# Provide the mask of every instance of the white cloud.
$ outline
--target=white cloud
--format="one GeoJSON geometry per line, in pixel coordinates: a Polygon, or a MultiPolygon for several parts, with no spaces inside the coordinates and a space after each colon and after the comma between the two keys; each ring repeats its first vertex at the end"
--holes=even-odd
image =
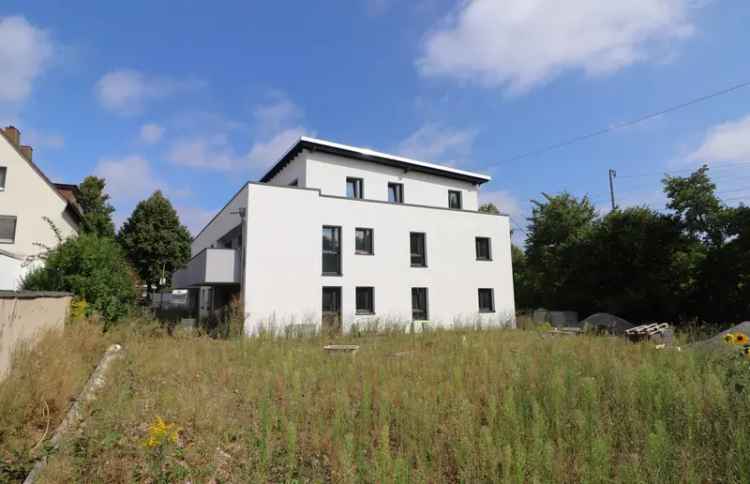
{"type": "Polygon", "coordinates": [[[689,160],[709,163],[714,162],[734,161],[739,162],[750,162],[750,115],[740,119],[720,124],[709,129],[700,147],[688,156],[689,160]]]}
{"type": "Polygon", "coordinates": [[[2,69],[0,76],[0,102],[20,102],[26,99],[31,91],[33,82],[44,70],[52,60],[55,48],[47,32],[32,25],[23,17],[16,16],[0,17],[0,65],[2,69]]]}
{"type": "Polygon", "coordinates": [[[200,231],[214,216],[219,210],[208,210],[200,207],[182,206],[175,207],[181,222],[184,225],[188,228],[193,236],[197,235],[200,231]]]}
{"type": "Polygon", "coordinates": [[[196,168],[205,168],[217,170],[229,170],[242,165],[242,158],[236,154],[230,145],[226,134],[219,133],[211,136],[197,136],[180,138],[173,142],[167,154],[167,159],[174,164],[196,168]]]}
{"type": "Polygon", "coordinates": [[[425,76],[444,76],[492,87],[505,87],[514,92],[523,92],[568,70],[582,70],[589,75],[605,74],[665,52],[669,42],[689,37],[695,31],[688,17],[694,0],[639,0],[617,1],[587,0],[475,0],[462,3],[457,12],[446,19],[443,25],[426,36],[422,56],[417,62],[418,69],[425,76]]]}
{"type": "Polygon", "coordinates": [[[470,155],[477,132],[470,129],[455,129],[432,123],[422,126],[397,145],[396,150],[401,155],[424,161],[432,161],[455,162],[470,155]]]}
{"type": "Polygon", "coordinates": [[[279,132],[267,139],[255,142],[247,156],[249,163],[254,166],[262,168],[266,168],[270,166],[285,154],[288,149],[302,136],[306,134],[306,130],[301,127],[294,127],[279,132]]]}
{"type": "Polygon", "coordinates": [[[158,189],[165,190],[167,186],[160,181],[154,173],[148,160],[140,156],[135,155],[122,158],[102,159],[94,169],[94,174],[106,180],[106,189],[112,198],[113,203],[117,206],[145,199],[158,189]]]}
{"type": "Polygon", "coordinates": [[[282,94],[277,93],[273,96],[275,100],[269,103],[261,105],[255,108],[254,115],[257,124],[261,132],[266,134],[278,132],[287,128],[291,125],[297,124],[303,116],[302,109],[282,94]]]}
{"type": "Polygon", "coordinates": [[[194,80],[178,80],[162,77],[150,77],[136,70],[122,69],[107,73],[98,81],[95,87],[95,93],[100,103],[104,108],[117,113],[126,115],[139,113],[143,110],[147,102],[171,96],[177,93],[195,89],[204,86],[202,82],[194,80]]]}
{"type": "Polygon", "coordinates": [[[158,124],[154,123],[147,123],[141,127],[139,136],[141,141],[148,144],[153,144],[158,143],[161,139],[164,133],[164,128],[158,124]]]}

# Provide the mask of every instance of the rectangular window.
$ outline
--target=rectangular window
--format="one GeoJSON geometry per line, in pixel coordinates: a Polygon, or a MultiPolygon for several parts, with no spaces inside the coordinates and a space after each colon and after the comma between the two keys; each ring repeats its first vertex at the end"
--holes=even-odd
{"type": "Polygon", "coordinates": [[[486,237],[476,237],[476,259],[482,261],[491,261],[491,246],[490,239],[486,237]]]}
{"type": "Polygon", "coordinates": [[[12,244],[15,242],[15,238],[17,218],[14,216],[8,216],[0,215],[0,243],[7,243],[12,244]]]}
{"type": "Polygon", "coordinates": [[[324,275],[341,275],[341,228],[332,226],[323,226],[322,231],[322,271],[324,275]]]}
{"type": "Polygon", "coordinates": [[[410,232],[410,239],[411,265],[413,267],[426,267],[426,260],[425,233],[410,232]]]}
{"type": "Polygon", "coordinates": [[[403,203],[403,184],[399,183],[388,183],[388,201],[392,203],[403,203]]]}
{"type": "Polygon", "coordinates": [[[449,190],[448,194],[449,200],[449,208],[456,209],[462,209],[462,195],[460,191],[449,190]]]}
{"type": "Polygon", "coordinates": [[[7,167],[0,167],[0,191],[5,191],[6,181],[7,167]]]}
{"type": "Polygon", "coordinates": [[[428,299],[427,288],[412,288],[412,318],[416,321],[424,321],[428,320],[428,299]]]}
{"type": "Polygon", "coordinates": [[[479,288],[478,291],[479,313],[491,313],[495,312],[494,301],[494,293],[493,289],[489,288],[479,288]]]}
{"type": "Polygon", "coordinates": [[[347,198],[364,199],[363,180],[360,178],[352,178],[348,177],[346,180],[347,186],[347,198]]]}
{"type": "Polygon", "coordinates": [[[356,314],[360,315],[373,314],[375,313],[374,308],[374,287],[356,287],[356,314]]]}
{"type": "Polygon", "coordinates": [[[361,255],[373,255],[374,251],[373,236],[373,229],[365,228],[355,228],[355,253],[361,255]]]}

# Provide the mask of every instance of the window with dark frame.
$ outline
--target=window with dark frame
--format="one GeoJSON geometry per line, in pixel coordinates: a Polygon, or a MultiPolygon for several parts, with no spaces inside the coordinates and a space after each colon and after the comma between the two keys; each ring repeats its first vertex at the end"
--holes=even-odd
{"type": "Polygon", "coordinates": [[[486,237],[476,237],[476,259],[482,261],[488,261],[492,260],[491,253],[491,245],[490,238],[486,237]]]}
{"type": "Polygon", "coordinates": [[[356,287],[356,314],[360,315],[373,314],[375,313],[374,308],[374,287],[356,287]]]}
{"type": "Polygon", "coordinates": [[[15,242],[15,238],[17,221],[17,216],[10,216],[0,215],[0,243],[5,243],[12,244],[15,242]]]}
{"type": "Polygon", "coordinates": [[[4,191],[5,189],[6,183],[7,167],[1,166],[0,167],[0,191],[4,191]]]}
{"type": "Polygon", "coordinates": [[[346,181],[347,195],[348,198],[360,199],[364,199],[363,180],[364,179],[358,178],[347,177],[346,181]]]}
{"type": "Polygon", "coordinates": [[[388,201],[392,203],[403,203],[403,183],[388,183],[388,201]]]}
{"type": "Polygon", "coordinates": [[[411,264],[412,267],[426,267],[426,252],[425,233],[410,232],[410,242],[411,264]]]}
{"type": "Polygon", "coordinates": [[[449,202],[449,208],[454,209],[462,209],[462,196],[461,191],[449,190],[448,194],[449,202]]]}
{"type": "Polygon", "coordinates": [[[323,226],[322,231],[322,269],[323,275],[341,275],[341,228],[333,226],[323,226]]]}
{"type": "Polygon", "coordinates": [[[415,321],[425,321],[429,319],[428,308],[428,299],[427,288],[412,288],[412,319],[415,321]]]}
{"type": "Polygon", "coordinates": [[[494,301],[494,293],[493,289],[489,288],[479,288],[478,291],[479,313],[491,313],[495,312],[494,301]]]}
{"type": "Polygon", "coordinates": [[[373,229],[367,228],[355,228],[355,253],[359,255],[374,255],[373,229]]]}

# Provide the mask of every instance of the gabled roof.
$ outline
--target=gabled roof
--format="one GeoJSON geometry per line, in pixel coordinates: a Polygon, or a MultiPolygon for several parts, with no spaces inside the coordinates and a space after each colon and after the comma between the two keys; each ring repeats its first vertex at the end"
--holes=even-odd
{"type": "Polygon", "coordinates": [[[82,211],[75,198],[75,194],[78,188],[74,185],[53,183],[35,163],[25,155],[13,141],[9,139],[4,130],[0,127],[0,135],[17,153],[22,159],[26,161],[35,172],[40,176],[56,195],[66,202],[66,208],[77,221],[79,224],[82,219],[82,211]]]}
{"type": "Polygon", "coordinates": [[[308,137],[301,137],[273,167],[259,180],[264,183],[269,181],[277,174],[304,149],[322,152],[403,169],[409,171],[414,171],[480,184],[490,181],[492,177],[485,175],[403,157],[375,151],[365,148],[346,145],[308,137]]]}

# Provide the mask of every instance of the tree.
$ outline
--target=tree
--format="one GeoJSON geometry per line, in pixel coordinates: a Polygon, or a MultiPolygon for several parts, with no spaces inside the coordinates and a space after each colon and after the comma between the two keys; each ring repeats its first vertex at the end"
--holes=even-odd
{"type": "Polygon", "coordinates": [[[175,270],[184,266],[190,257],[191,236],[187,228],[181,224],[177,214],[169,201],[158,190],[146,200],[139,202],[129,219],[124,223],[119,232],[118,239],[131,263],[144,283],[146,283],[149,292],[155,287],[160,288],[162,276],[168,281],[175,270]]]}
{"type": "Polygon", "coordinates": [[[478,211],[481,212],[493,214],[498,215],[500,214],[500,212],[496,205],[492,203],[484,203],[479,207],[478,211]]]}
{"type": "Polygon", "coordinates": [[[526,256],[523,250],[515,244],[511,244],[512,271],[513,275],[515,301],[517,309],[531,309],[534,303],[533,290],[530,283],[529,277],[529,273],[526,260],[526,256]]]}
{"type": "Polygon", "coordinates": [[[580,200],[566,192],[555,196],[544,194],[544,201],[532,200],[533,207],[526,239],[526,259],[530,286],[538,297],[536,302],[551,308],[575,308],[586,304],[589,295],[580,289],[580,282],[585,276],[581,271],[581,261],[587,256],[583,251],[583,243],[593,227],[597,212],[586,196],[580,200]]]}
{"type": "Polygon", "coordinates": [[[114,211],[114,209],[109,202],[109,195],[103,192],[106,183],[104,179],[93,176],[87,176],[79,186],[79,193],[77,198],[83,212],[82,232],[94,234],[103,237],[115,237],[115,228],[111,216],[114,211]]]}
{"type": "Polygon", "coordinates": [[[31,271],[24,279],[22,286],[26,290],[71,292],[87,301],[90,310],[99,313],[107,323],[116,321],[126,315],[136,296],[135,275],[127,262],[121,249],[114,239],[85,233],[77,237],[68,239],[46,253],[44,266],[31,271]]]}

